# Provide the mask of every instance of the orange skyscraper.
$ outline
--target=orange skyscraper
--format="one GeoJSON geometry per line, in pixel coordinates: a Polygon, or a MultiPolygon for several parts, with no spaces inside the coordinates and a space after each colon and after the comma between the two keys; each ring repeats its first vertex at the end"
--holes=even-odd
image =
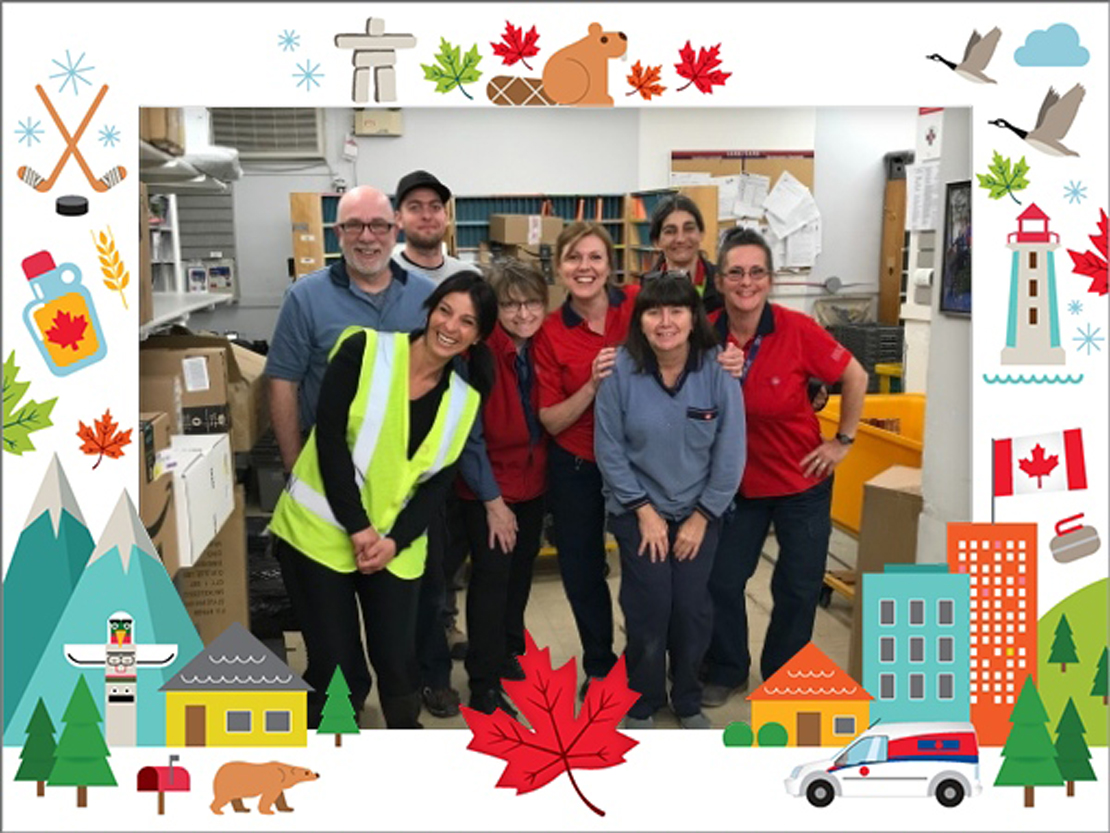
{"type": "Polygon", "coordinates": [[[951,573],[967,573],[970,579],[970,717],[976,728],[980,746],[1003,746],[1010,729],[1009,717],[1027,674],[1036,680],[1037,658],[1037,525],[1028,523],[993,524],[985,523],[949,523],[947,527],[947,555],[951,573]]]}

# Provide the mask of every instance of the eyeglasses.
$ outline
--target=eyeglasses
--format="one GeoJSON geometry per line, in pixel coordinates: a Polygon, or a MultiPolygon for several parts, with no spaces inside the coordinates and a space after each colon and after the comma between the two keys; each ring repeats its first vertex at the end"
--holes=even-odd
{"type": "Polygon", "coordinates": [[[381,236],[387,234],[395,227],[395,223],[380,219],[376,219],[369,222],[365,222],[357,220],[350,220],[337,224],[336,228],[343,233],[352,236],[357,236],[361,235],[364,229],[369,229],[374,235],[381,236]]]}
{"type": "Polygon", "coordinates": [[[537,299],[531,299],[523,301],[503,301],[499,302],[499,308],[507,312],[513,311],[526,312],[536,312],[543,308],[544,305],[542,301],[537,299]]]}
{"type": "Polygon", "coordinates": [[[724,279],[730,282],[737,283],[744,279],[745,275],[753,281],[759,281],[770,274],[768,270],[760,266],[756,266],[747,271],[742,267],[738,267],[724,272],[724,279]]]}

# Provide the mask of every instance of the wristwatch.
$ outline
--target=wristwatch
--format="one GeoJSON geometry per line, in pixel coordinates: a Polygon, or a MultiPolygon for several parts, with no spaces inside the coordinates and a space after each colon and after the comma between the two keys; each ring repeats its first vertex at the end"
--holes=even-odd
{"type": "Polygon", "coordinates": [[[845,446],[851,446],[854,442],[854,437],[848,435],[843,433],[838,432],[835,436],[836,441],[845,446]]]}

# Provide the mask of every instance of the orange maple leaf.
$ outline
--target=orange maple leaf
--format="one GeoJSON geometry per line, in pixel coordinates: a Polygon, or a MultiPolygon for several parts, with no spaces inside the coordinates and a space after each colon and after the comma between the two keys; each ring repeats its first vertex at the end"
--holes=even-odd
{"type": "Polygon", "coordinates": [[[649,100],[654,96],[661,96],[666,88],[657,82],[660,82],[661,65],[648,68],[644,71],[639,60],[632,66],[632,73],[626,77],[633,90],[625,94],[629,96],[639,92],[643,99],[649,100]]]}
{"type": "Polygon", "coordinates": [[[84,332],[89,324],[83,315],[72,316],[66,312],[60,310],[51,323],[53,326],[45,332],[47,340],[52,342],[63,348],[68,347],[75,351],[84,337],[84,332]]]}
{"type": "Polygon", "coordinates": [[[1046,457],[1044,448],[1039,443],[1033,447],[1029,459],[1019,459],[1019,468],[1030,477],[1036,477],[1038,490],[1042,485],[1042,478],[1049,475],[1058,466],[1058,455],[1051,455],[1046,457]]]}
{"type": "Polygon", "coordinates": [[[131,429],[121,432],[117,432],[118,424],[111,419],[110,410],[107,410],[101,419],[94,421],[95,431],[79,420],[79,430],[76,435],[84,441],[80,450],[87,455],[99,455],[92,469],[96,469],[105,455],[116,460],[123,455],[123,447],[131,442],[131,429]]]}

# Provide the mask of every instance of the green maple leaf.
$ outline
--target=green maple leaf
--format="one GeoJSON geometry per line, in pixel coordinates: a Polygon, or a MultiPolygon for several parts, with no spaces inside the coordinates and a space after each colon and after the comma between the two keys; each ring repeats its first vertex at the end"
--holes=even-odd
{"type": "Polygon", "coordinates": [[[1027,187],[1029,183],[1025,175],[1030,170],[1024,156],[1011,168],[1011,160],[1003,157],[995,150],[991,166],[989,167],[990,175],[975,174],[979,181],[979,187],[989,189],[989,198],[994,199],[1000,199],[1008,193],[1016,203],[1022,204],[1013,193],[1027,187]]]}
{"type": "Polygon", "coordinates": [[[3,366],[3,447],[5,451],[19,455],[26,451],[32,451],[36,448],[29,438],[29,434],[52,425],[49,416],[56,402],[56,397],[43,403],[30,400],[17,409],[16,407],[31,383],[15,381],[20,369],[15,365],[14,350],[3,366]]]}
{"type": "Polygon", "coordinates": [[[445,93],[457,87],[469,99],[474,100],[464,89],[463,84],[476,82],[483,73],[476,68],[481,59],[476,42],[464,56],[460,56],[460,49],[441,37],[440,51],[434,57],[437,64],[427,65],[421,64],[425,79],[436,82],[436,92],[445,93]]]}

